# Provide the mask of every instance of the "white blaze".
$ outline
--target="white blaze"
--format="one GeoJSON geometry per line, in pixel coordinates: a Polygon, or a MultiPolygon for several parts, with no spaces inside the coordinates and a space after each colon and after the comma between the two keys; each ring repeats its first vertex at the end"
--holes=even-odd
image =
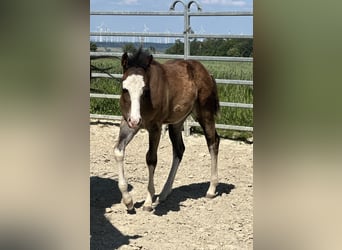
{"type": "Polygon", "coordinates": [[[123,88],[128,90],[129,94],[130,94],[131,104],[130,118],[134,121],[139,121],[141,117],[140,112],[140,98],[143,92],[143,88],[145,85],[143,78],[143,76],[133,74],[129,76],[123,81],[123,88]]]}

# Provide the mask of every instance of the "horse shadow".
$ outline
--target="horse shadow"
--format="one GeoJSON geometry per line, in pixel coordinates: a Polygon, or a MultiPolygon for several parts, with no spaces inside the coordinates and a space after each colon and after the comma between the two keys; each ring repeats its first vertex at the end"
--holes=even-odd
{"type": "MultiPolygon", "coordinates": [[[[159,216],[166,215],[170,211],[180,211],[181,206],[181,202],[182,202],[188,199],[197,199],[205,197],[207,189],[209,188],[209,182],[205,182],[201,183],[195,183],[179,187],[173,189],[171,193],[166,200],[160,203],[155,207],[154,214],[159,216]]],[[[216,188],[217,196],[222,196],[222,194],[229,194],[235,187],[233,184],[219,183],[216,188]]]]}
{"type": "MultiPolygon", "coordinates": [[[[129,236],[124,235],[116,228],[110,223],[104,215],[105,213],[105,209],[112,206],[112,204],[119,203],[121,202],[121,194],[119,190],[117,181],[110,179],[106,178],[94,177],[90,177],[90,232],[91,236],[90,241],[90,249],[116,249],[123,245],[128,245],[131,239],[136,239],[142,237],[138,235],[129,236]]],[[[129,187],[131,190],[132,186],[129,187]]]]}

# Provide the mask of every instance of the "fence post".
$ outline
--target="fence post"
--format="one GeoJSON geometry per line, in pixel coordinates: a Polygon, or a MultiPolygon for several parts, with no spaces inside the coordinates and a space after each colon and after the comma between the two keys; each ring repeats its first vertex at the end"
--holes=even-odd
{"type": "MultiPolygon", "coordinates": [[[[184,8],[184,54],[184,60],[187,60],[190,55],[190,48],[189,33],[193,32],[190,26],[190,15],[189,17],[190,8],[192,4],[196,4],[198,12],[202,10],[199,4],[195,1],[191,1],[186,5],[183,1],[179,0],[175,0],[177,1],[174,1],[170,8],[170,10],[175,10],[175,7],[177,3],[182,3],[182,4],[184,8]]],[[[185,120],[184,125],[184,130],[185,136],[189,136],[191,127],[189,124],[189,117],[185,120]]]]}

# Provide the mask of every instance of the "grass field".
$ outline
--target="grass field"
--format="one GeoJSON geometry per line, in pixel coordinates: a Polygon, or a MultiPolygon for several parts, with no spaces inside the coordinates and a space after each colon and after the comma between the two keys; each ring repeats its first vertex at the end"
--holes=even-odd
{"type": "MultiPolygon", "coordinates": [[[[209,71],[215,78],[239,80],[253,80],[253,63],[247,62],[211,62],[205,61],[203,63],[209,71]]],[[[220,101],[243,103],[253,103],[253,86],[218,84],[219,97],[220,101]]],[[[217,120],[217,123],[224,124],[247,126],[253,126],[253,109],[236,108],[226,107],[221,107],[220,115],[217,120]]],[[[107,99],[91,98],[90,103],[90,113],[99,114],[120,115],[119,102],[115,99],[107,99]]],[[[96,79],[92,79],[90,83],[91,93],[120,94],[120,80],[104,78],[98,78],[96,79]]],[[[100,68],[104,68],[113,67],[113,69],[107,71],[111,73],[120,73],[122,72],[119,59],[99,59],[91,62],[92,64],[100,68]]],[[[235,131],[219,130],[220,136],[235,139],[244,139],[252,136],[252,132],[241,132],[235,131]]],[[[201,128],[192,128],[192,132],[201,133],[201,128]]],[[[158,60],[162,62],[166,60],[158,60]]]]}

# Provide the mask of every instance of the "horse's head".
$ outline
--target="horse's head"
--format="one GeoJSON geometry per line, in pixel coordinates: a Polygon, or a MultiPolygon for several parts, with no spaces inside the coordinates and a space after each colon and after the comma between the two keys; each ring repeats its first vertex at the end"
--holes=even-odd
{"type": "Polygon", "coordinates": [[[140,110],[141,100],[144,93],[149,90],[147,85],[148,81],[148,76],[147,72],[153,59],[153,57],[140,49],[136,53],[129,57],[127,53],[124,53],[122,56],[121,63],[123,68],[122,91],[120,102],[121,109],[123,117],[131,128],[136,128],[140,126],[142,120],[140,110]]]}

